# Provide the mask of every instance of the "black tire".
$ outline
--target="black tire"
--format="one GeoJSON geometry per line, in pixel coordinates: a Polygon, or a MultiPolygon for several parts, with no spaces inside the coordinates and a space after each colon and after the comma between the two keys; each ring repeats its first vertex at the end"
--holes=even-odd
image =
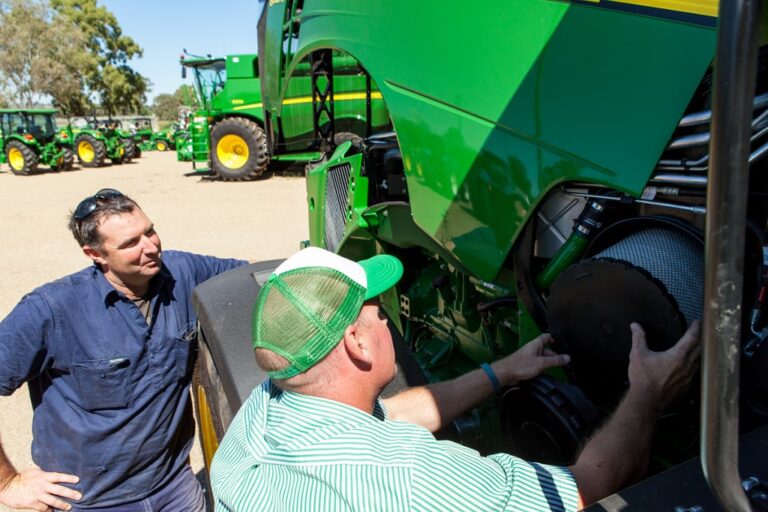
{"type": "Polygon", "coordinates": [[[138,157],[136,153],[138,149],[137,145],[136,145],[134,140],[129,138],[122,138],[121,141],[124,147],[125,151],[124,156],[125,154],[124,160],[126,163],[131,160],[138,157]],[[125,160],[126,156],[129,160],[125,160]]]}
{"type": "Polygon", "coordinates": [[[261,128],[254,122],[245,118],[227,118],[215,125],[211,131],[211,153],[212,169],[217,176],[226,181],[242,181],[253,180],[266,171],[269,161],[266,136],[261,128]]]}
{"type": "Polygon", "coordinates": [[[158,151],[168,151],[169,149],[169,144],[167,141],[163,140],[157,140],[154,144],[155,149],[158,151]]]}
{"type": "Polygon", "coordinates": [[[134,147],[135,147],[134,156],[135,159],[140,158],[142,155],[142,151],[138,144],[135,144],[134,147]]]}
{"type": "Polygon", "coordinates": [[[9,164],[11,171],[17,175],[27,175],[31,172],[35,171],[38,165],[39,161],[38,155],[28,146],[17,140],[10,140],[6,146],[6,160],[9,164]]]}
{"type": "Polygon", "coordinates": [[[104,164],[107,152],[105,144],[102,141],[95,139],[92,135],[84,134],[77,137],[75,141],[75,151],[81,165],[85,167],[98,167],[104,164]]]}
{"type": "Polygon", "coordinates": [[[74,153],[68,146],[63,148],[63,154],[55,164],[51,166],[52,169],[58,171],[71,171],[74,167],[74,153]]]}
{"type": "Polygon", "coordinates": [[[198,352],[193,374],[191,390],[194,402],[196,419],[199,432],[199,440],[206,468],[206,478],[210,490],[210,479],[209,475],[210,463],[218,446],[234,416],[224,392],[224,388],[203,334],[198,336],[198,352]]]}

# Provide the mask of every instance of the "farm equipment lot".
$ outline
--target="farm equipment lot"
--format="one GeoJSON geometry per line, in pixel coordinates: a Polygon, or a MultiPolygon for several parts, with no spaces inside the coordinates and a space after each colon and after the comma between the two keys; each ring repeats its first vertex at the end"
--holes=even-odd
{"type": "MultiPolygon", "coordinates": [[[[190,164],[177,161],[174,152],[148,152],[127,165],[115,165],[92,169],[80,168],[64,173],[49,172],[23,177],[13,175],[6,164],[2,165],[0,175],[1,200],[0,231],[3,235],[5,277],[0,288],[0,318],[5,317],[24,294],[38,286],[87,266],[88,262],[66,227],[69,212],[84,197],[104,187],[116,188],[137,200],[155,224],[161,237],[164,248],[259,261],[286,257],[299,249],[299,241],[308,238],[304,177],[281,176],[245,183],[206,181],[197,176],[185,177],[190,164]]],[[[0,407],[3,411],[2,441],[9,457],[18,469],[31,465],[31,408],[26,386],[10,397],[0,397],[0,407]]],[[[195,442],[192,455],[193,467],[197,473],[203,467],[199,444],[195,442]]],[[[0,505],[0,512],[10,510],[0,505]]]]}

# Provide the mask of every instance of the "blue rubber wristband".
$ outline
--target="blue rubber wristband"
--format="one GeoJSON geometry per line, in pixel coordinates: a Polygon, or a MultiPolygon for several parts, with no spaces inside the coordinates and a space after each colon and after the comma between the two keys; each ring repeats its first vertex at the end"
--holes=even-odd
{"type": "Polygon", "coordinates": [[[500,383],[495,373],[491,367],[487,363],[483,363],[479,366],[485,373],[492,385],[494,393],[499,393],[501,389],[500,383]]]}

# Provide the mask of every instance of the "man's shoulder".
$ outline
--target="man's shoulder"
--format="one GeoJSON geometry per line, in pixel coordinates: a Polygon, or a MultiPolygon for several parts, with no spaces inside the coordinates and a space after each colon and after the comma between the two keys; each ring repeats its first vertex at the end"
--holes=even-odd
{"type": "Polygon", "coordinates": [[[37,294],[42,295],[47,297],[74,292],[80,287],[93,285],[97,280],[99,271],[95,267],[91,266],[71,274],[59,278],[44,284],[33,290],[29,295],[37,294]]]}
{"type": "Polygon", "coordinates": [[[191,268],[200,265],[206,265],[232,267],[248,263],[246,261],[233,259],[221,258],[214,256],[176,250],[163,250],[162,255],[162,262],[171,270],[187,267],[191,268]]]}

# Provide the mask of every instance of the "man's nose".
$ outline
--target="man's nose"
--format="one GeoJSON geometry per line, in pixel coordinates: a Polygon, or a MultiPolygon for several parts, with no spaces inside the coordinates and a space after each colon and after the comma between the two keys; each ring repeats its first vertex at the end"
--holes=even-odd
{"type": "Polygon", "coordinates": [[[145,253],[154,253],[159,252],[159,241],[156,237],[152,237],[142,236],[143,249],[145,253]]]}

